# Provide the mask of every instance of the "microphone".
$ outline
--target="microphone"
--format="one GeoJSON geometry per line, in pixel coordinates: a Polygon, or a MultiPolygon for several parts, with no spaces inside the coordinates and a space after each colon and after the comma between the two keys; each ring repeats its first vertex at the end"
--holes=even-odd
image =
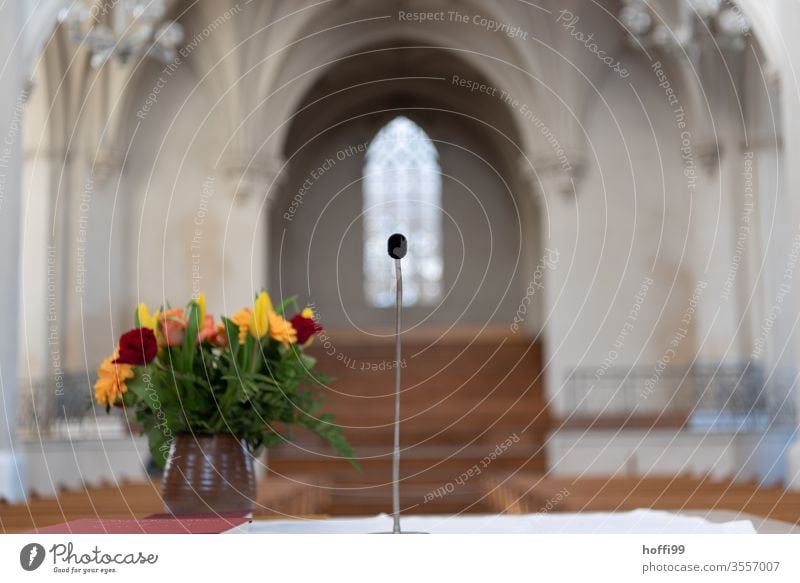
{"type": "Polygon", "coordinates": [[[407,239],[403,234],[395,233],[388,238],[388,253],[390,257],[396,260],[404,258],[407,252],[407,239]]]}

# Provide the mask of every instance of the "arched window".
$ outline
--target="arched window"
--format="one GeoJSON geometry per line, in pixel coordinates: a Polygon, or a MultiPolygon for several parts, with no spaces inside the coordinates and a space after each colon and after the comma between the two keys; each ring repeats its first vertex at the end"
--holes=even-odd
{"type": "Polygon", "coordinates": [[[386,251],[386,242],[389,235],[396,232],[404,233],[409,239],[409,252],[403,263],[404,305],[428,305],[436,303],[441,297],[443,268],[441,199],[442,181],[436,148],[423,129],[406,117],[398,116],[380,130],[368,148],[364,173],[364,260],[365,292],[368,303],[377,307],[393,306],[395,293],[394,266],[386,251]]]}

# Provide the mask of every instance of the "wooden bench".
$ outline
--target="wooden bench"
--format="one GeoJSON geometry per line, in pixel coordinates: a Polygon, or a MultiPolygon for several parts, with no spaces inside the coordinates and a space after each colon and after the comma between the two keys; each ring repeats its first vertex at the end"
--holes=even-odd
{"type": "Polygon", "coordinates": [[[800,523],[800,492],[789,491],[776,487],[760,487],[755,483],[745,483],[690,476],[587,478],[555,478],[540,474],[521,473],[511,476],[492,476],[481,481],[483,493],[492,511],[512,513],[555,512],[621,511],[645,508],[679,511],[684,510],[730,510],[797,524],[800,523]]]}

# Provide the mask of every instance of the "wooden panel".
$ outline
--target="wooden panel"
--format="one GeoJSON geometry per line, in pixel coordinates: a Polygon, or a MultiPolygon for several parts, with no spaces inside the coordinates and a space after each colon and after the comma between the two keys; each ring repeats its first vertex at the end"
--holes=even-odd
{"type": "MultiPolygon", "coordinates": [[[[544,471],[544,440],[549,424],[542,383],[540,345],[512,335],[491,331],[480,334],[462,330],[440,337],[430,334],[404,336],[404,354],[402,410],[402,482],[409,506],[424,512],[459,511],[480,498],[476,484],[434,502],[422,503],[426,495],[479,465],[482,473],[515,470],[544,471]],[[513,443],[497,456],[492,455],[496,447],[511,438],[513,443]],[[481,462],[491,456],[487,468],[481,462]]],[[[269,467],[282,474],[301,472],[321,476],[334,486],[333,514],[368,514],[387,509],[390,499],[391,461],[394,401],[393,344],[390,337],[376,338],[330,333],[327,340],[312,349],[321,369],[337,378],[325,392],[327,410],[333,412],[361,459],[362,473],[358,473],[345,462],[334,457],[326,445],[312,436],[297,436],[298,440],[269,452],[269,467]]]]}

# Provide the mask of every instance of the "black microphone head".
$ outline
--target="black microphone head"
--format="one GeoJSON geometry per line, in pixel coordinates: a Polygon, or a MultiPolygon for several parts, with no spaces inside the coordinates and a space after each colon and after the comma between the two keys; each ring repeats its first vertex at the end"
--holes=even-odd
{"type": "Polygon", "coordinates": [[[388,253],[391,258],[396,259],[402,259],[407,254],[407,239],[403,234],[395,233],[388,238],[388,253]]]}

